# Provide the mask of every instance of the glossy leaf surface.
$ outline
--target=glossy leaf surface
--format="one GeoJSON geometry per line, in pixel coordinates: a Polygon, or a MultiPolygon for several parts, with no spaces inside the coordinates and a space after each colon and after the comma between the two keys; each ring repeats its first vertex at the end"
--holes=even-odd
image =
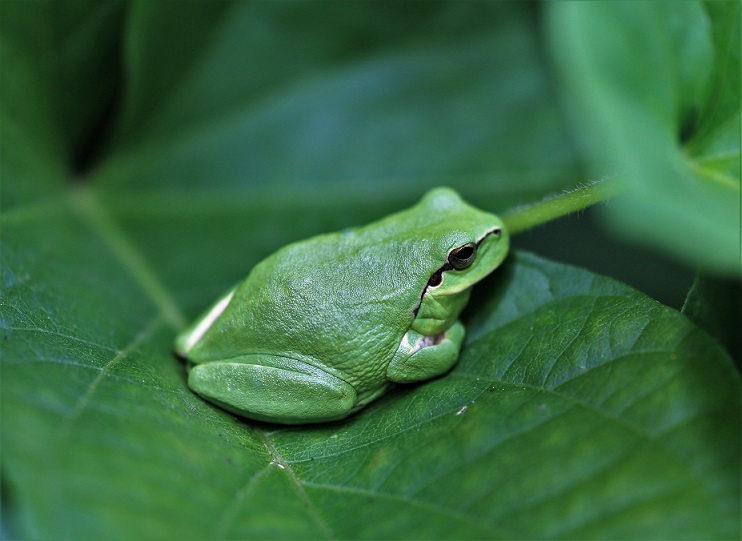
{"type": "MultiPolygon", "coordinates": [[[[579,164],[552,92],[535,5],[495,3],[362,3],[191,2],[174,12],[167,2],[5,2],[1,5],[0,194],[0,297],[3,517],[9,537],[86,539],[259,538],[738,538],[740,379],[725,350],[684,316],[615,281],[519,251],[477,290],[465,316],[469,336],[458,365],[446,376],[416,386],[402,386],[346,422],[297,429],[242,421],[198,399],[185,385],[185,366],[171,353],[174,334],[266,254],[295,239],[368,221],[409,204],[434,184],[451,184],[476,206],[496,212],[573,184],[579,164]],[[108,131],[93,129],[112,105],[108,131]]],[[[716,141],[712,125],[734,104],[727,96],[703,129],[716,141]]],[[[714,24],[710,38],[715,47],[728,34],[714,24]]]]}

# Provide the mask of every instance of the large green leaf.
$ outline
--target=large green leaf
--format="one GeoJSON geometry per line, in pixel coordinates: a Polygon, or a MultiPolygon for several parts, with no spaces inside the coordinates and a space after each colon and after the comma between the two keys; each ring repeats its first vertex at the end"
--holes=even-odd
{"type": "MultiPolygon", "coordinates": [[[[523,194],[540,194],[573,181],[574,157],[549,88],[530,11],[515,4],[436,2],[401,6],[396,2],[251,3],[237,2],[208,17],[213,26],[191,38],[188,10],[173,20],[167,3],[135,4],[127,31],[128,104],[120,125],[127,126],[110,156],[94,174],[94,181],[114,192],[143,193],[152,197],[193,194],[200,201],[216,192],[224,198],[256,200],[256,190],[279,190],[281,202],[293,198],[309,207],[331,196],[345,203],[351,196],[363,202],[377,193],[409,200],[431,185],[450,184],[470,193],[488,193],[500,209],[523,199],[523,194]],[[186,66],[182,57],[156,46],[163,40],[198,48],[186,66]],[[177,79],[166,69],[150,67],[156,61],[183,69],[177,79]],[[155,89],[152,95],[140,96],[142,87],[155,89]],[[150,43],[161,59],[144,46],[150,43]]],[[[205,8],[197,3],[190,17],[199,17],[205,8]]]]}
{"type": "Polygon", "coordinates": [[[563,93],[572,106],[576,129],[587,147],[589,161],[598,175],[619,174],[627,184],[628,194],[608,208],[616,232],[662,249],[695,265],[704,265],[717,272],[741,275],[740,202],[740,6],[739,2],[710,2],[708,6],[695,2],[613,2],[556,2],[549,7],[551,40],[564,86],[563,93]]]}
{"type": "Polygon", "coordinates": [[[7,480],[25,514],[25,526],[33,537],[84,538],[395,537],[585,537],[720,538],[734,536],[739,489],[736,473],[739,442],[740,383],[724,351],[678,313],[606,278],[520,254],[478,290],[483,301],[469,313],[469,339],[459,364],[450,374],[429,383],[399,389],[346,422],[310,428],[287,428],[243,422],[199,400],[185,386],[183,366],[169,353],[174,332],[143,286],[109,255],[111,249],[74,210],[64,209],[52,217],[20,216],[3,224],[8,237],[3,252],[3,465],[7,480]]]}
{"type": "Polygon", "coordinates": [[[170,353],[175,332],[267,253],[291,239],[366,221],[410,202],[433,183],[453,184],[481,207],[498,210],[562,186],[576,161],[559,119],[539,51],[534,6],[485,2],[350,4],[344,3],[185,3],[175,14],[167,2],[126,3],[126,18],[87,2],[3,3],[0,111],[2,200],[0,271],[2,494],[10,500],[14,534],[35,538],[490,538],[728,538],[737,536],[740,380],[723,348],[682,315],[610,279],[518,252],[478,290],[466,315],[469,339],[454,371],[424,385],[401,386],[356,416],[335,424],[295,428],[242,421],[200,400],[186,387],[184,365],[170,353]],[[128,84],[108,142],[93,173],[75,181],[71,166],[106,92],[94,85],[103,58],[125,72],[101,75],[102,88],[119,78],[128,84]],[[49,54],[73,19],[54,16],[60,8],[89,22],[74,63],[49,54]],[[60,72],[79,89],[79,103],[60,100],[60,72]],[[123,61],[110,51],[119,38],[125,50],[123,61]]]}

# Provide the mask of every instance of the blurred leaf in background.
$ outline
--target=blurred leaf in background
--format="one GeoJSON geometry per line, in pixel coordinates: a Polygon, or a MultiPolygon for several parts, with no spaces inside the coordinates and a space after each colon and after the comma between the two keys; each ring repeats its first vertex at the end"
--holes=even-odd
{"type": "MultiPolygon", "coordinates": [[[[739,100],[739,20],[737,3],[630,4],[465,2],[125,2],[4,0],[0,7],[0,274],[3,536],[45,539],[300,538],[738,538],[740,378],[724,345],[738,315],[714,300],[716,273],[733,274],[733,194],[739,194],[739,100]],[[609,204],[613,227],[713,272],[688,295],[686,316],[612,279],[520,252],[480,287],[466,317],[469,338],[454,372],[422,385],[403,386],[345,422],[298,429],[243,421],[201,401],[185,386],[185,367],[170,353],[175,332],[261,259],[290,240],[369,221],[412,202],[433,185],[450,184],[478,207],[498,212],[569,187],[584,179],[583,162],[598,176],[620,173],[629,188],[624,200],[609,204]],[[682,219],[687,247],[668,237],[682,219]],[[563,122],[563,100],[572,123],[563,122]]],[[[572,233],[547,237],[562,259],[578,258],[572,233]]],[[[598,257],[611,267],[622,255],[604,247],[598,257]]],[[[668,280],[648,264],[644,273],[668,280]]]]}
{"type": "Polygon", "coordinates": [[[595,2],[587,4],[561,2],[550,5],[549,15],[551,43],[579,137],[583,141],[593,173],[605,175],[608,168],[625,179],[630,194],[611,205],[609,216],[614,229],[624,235],[670,253],[682,260],[730,275],[741,276],[740,138],[742,133],[740,95],[740,2],[637,2],[595,2]]]}

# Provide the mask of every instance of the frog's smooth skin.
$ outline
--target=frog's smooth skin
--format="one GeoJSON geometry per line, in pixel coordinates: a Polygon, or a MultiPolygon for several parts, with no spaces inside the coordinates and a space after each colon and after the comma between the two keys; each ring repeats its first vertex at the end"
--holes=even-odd
{"type": "Polygon", "coordinates": [[[286,246],[255,266],[247,278],[226,294],[176,340],[176,352],[192,364],[187,383],[193,391],[222,408],[251,419],[288,424],[324,422],[344,418],[383,394],[390,382],[407,383],[429,379],[447,372],[456,362],[464,336],[464,328],[457,318],[470,297],[471,287],[498,267],[508,252],[508,235],[499,217],[471,207],[451,189],[439,188],[430,191],[417,205],[363,227],[322,235],[286,246]]]}

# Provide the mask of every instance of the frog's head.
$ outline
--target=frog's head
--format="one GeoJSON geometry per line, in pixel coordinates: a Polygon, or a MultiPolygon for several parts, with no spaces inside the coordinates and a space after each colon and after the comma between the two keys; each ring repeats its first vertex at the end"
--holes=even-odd
{"type": "Polygon", "coordinates": [[[426,195],[418,205],[424,216],[434,217],[435,223],[432,227],[439,237],[441,250],[445,250],[444,261],[430,276],[424,290],[413,328],[428,336],[451,326],[468,301],[471,287],[489,274],[501,264],[507,254],[509,246],[509,237],[501,219],[492,214],[478,210],[464,202],[455,191],[445,188],[437,188],[426,195]]]}

